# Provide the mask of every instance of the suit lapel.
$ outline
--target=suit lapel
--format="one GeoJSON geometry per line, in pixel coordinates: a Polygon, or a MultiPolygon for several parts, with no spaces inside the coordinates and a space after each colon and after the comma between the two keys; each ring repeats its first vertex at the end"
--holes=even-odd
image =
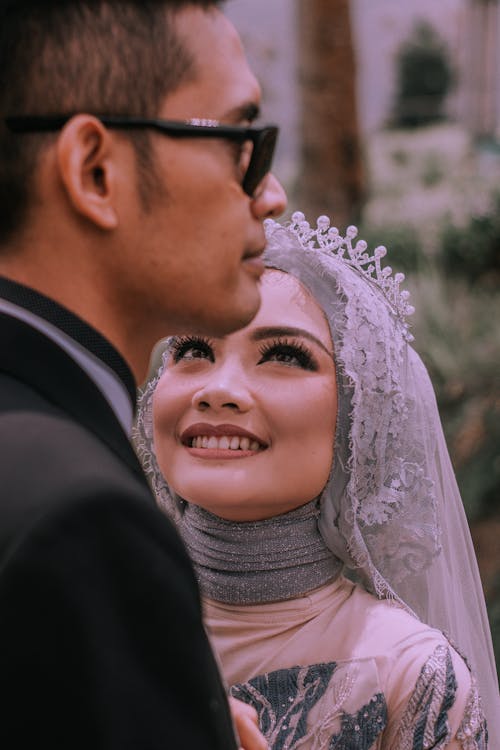
{"type": "Polygon", "coordinates": [[[123,430],[111,407],[97,386],[75,361],[54,342],[19,319],[0,313],[0,370],[22,381],[37,391],[51,403],[64,411],[96,435],[104,442],[137,474],[144,478],[143,471],[127,436],[123,430]]]}

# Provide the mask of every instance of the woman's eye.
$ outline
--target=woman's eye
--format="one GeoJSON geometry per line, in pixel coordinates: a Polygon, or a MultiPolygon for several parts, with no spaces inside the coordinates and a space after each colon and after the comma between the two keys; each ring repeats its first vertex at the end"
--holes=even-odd
{"type": "Polygon", "coordinates": [[[263,345],[260,350],[261,358],[257,364],[271,361],[278,362],[288,366],[297,367],[313,371],[317,370],[318,366],[316,361],[309,350],[301,344],[292,344],[279,342],[263,345]]]}
{"type": "Polygon", "coordinates": [[[201,337],[181,337],[176,339],[172,342],[171,349],[173,361],[176,363],[182,360],[186,360],[207,359],[214,362],[213,348],[209,340],[201,337]]]}

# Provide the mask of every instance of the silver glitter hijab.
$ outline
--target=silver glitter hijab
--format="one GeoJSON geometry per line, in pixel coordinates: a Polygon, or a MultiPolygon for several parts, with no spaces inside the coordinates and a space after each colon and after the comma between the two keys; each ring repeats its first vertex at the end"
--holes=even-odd
{"type": "MultiPolygon", "coordinates": [[[[297,212],[287,228],[271,220],[266,223],[267,243],[265,265],[293,275],[308,289],[325,313],[332,335],[337,376],[338,411],[333,464],[328,482],[320,496],[318,526],[323,542],[337,560],[375,596],[396,601],[422,621],[445,632],[469,662],[477,676],[492,739],[500,736],[500,702],[493,651],[483,593],[472,542],[441,426],[433,389],[423,362],[412,347],[406,316],[411,312],[406,293],[398,290],[403,277],[381,267],[382,249],[369,258],[364,243],[354,245],[355,229],[349,228],[344,239],[322,216],[314,229],[297,212]]],[[[155,460],[152,442],[152,397],[158,378],[152,381],[141,396],[135,440],[141,460],[160,504],[178,524],[186,506],[180,498],[172,496],[155,460]]]]}

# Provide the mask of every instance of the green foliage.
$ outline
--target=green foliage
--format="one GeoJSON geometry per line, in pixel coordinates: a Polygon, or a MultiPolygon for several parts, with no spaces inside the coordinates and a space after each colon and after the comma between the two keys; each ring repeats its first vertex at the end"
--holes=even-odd
{"type": "Polygon", "coordinates": [[[499,371],[500,353],[500,296],[497,291],[500,274],[500,195],[493,199],[490,210],[481,216],[472,216],[463,227],[447,223],[438,237],[431,256],[424,252],[418,229],[407,225],[364,226],[360,232],[371,252],[378,245],[386,245],[389,251],[387,262],[394,270],[406,272],[416,311],[412,324],[416,346],[428,367],[435,389],[445,434],[469,520],[500,516],[500,381],[499,371]]]}
{"type": "Polygon", "coordinates": [[[390,265],[396,271],[410,272],[416,270],[427,263],[421,249],[420,237],[414,227],[404,224],[396,225],[397,224],[380,227],[369,225],[360,228],[358,236],[368,243],[368,250],[371,254],[376,246],[385,245],[389,251],[388,261],[382,265],[390,265]]]}
{"type": "Polygon", "coordinates": [[[410,155],[408,151],[402,148],[398,148],[390,153],[391,160],[398,166],[402,167],[406,167],[410,160],[410,155]]]}
{"type": "Polygon", "coordinates": [[[498,455],[500,440],[500,409],[498,363],[500,359],[500,296],[493,291],[477,287],[471,288],[465,280],[448,278],[438,271],[413,274],[411,281],[412,298],[417,310],[413,324],[416,345],[428,368],[435,387],[443,425],[468,517],[473,519],[500,514],[500,459],[498,455]]]}
{"type": "Polygon", "coordinates": [[[492,393],[490,398],[485,397],[480,400],[472,399],[468,406],[474,409],[457,409],[458,413],[465,413],[463,422],[455,435],[456,452],[461,452],[456,472],[464,503],[470,519],[487,517],[499,513],[500,473],[500,462],[497,449],[500,444],[500,406],[492,393]],[[465,442],[466,452],[460,444],[460,438],[465,442]],[[466,411],[473,411],[472,420],[466,411]],[[473,445],[472,438],[476,438],[473,445]]]}
{"type": "Polygon", "coordinates": [[[414,127],[430,123],[443,118],[443,104],[454,82],[454,75],[445,44],[430,24],[421,20],[415,27],[410,37],[401,47],[397,59],[397,90],[394,117],[395,125],[401,127],[414,127]]]}
{"type": "Polygon", "coordinates": [[[500,573],[496,579],[495,586],[488,605],[488,612],[491,629],[494,650],[496,657],[497,672],[500,676],[500,573]]]}
{"type": "Polygon", "coordinates": [[[422,185],[426,188],[432,187],[442,182],[445,177],[445,171],[437,156],[437,155],[429,153],[426,157],[423,164],[421,174],[422,185]]]}
{"type": "Polygon", "coordinates": [[[448,223],[444,226],[441,238],[441,259],[445,272],[455,276],[460,276],[471,282],[479,280],[487,281],[489,278],[493,282],[497,281],[500,274],[500,193],[494,199],[491,212],[480,216],[472,216],[466,226],[461,228],[448,223]]]}

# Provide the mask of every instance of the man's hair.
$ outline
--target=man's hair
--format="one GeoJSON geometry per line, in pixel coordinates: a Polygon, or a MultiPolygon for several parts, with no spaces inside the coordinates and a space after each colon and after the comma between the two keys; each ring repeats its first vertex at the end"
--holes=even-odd
{"type": "MultiPolygon", "coordinates": [[[[196,73],[190,54],[176,32],[175,16],[182,9],[196,6],[207,10],[221,5],[223,0],[35,0],[5,2],[0,1],[0,245],[11,238],[24,224],[33,198],[33,179],[40,150],[55,134],[12,134],[6,127],[4,118],[9,115],[56,114],[78,112],[156,117],[163,98],[196,73]]],[[[141,199],[146,208],[149,194],[155,182],[148,131],[127,131],[136,151],[141,199]]]]}

